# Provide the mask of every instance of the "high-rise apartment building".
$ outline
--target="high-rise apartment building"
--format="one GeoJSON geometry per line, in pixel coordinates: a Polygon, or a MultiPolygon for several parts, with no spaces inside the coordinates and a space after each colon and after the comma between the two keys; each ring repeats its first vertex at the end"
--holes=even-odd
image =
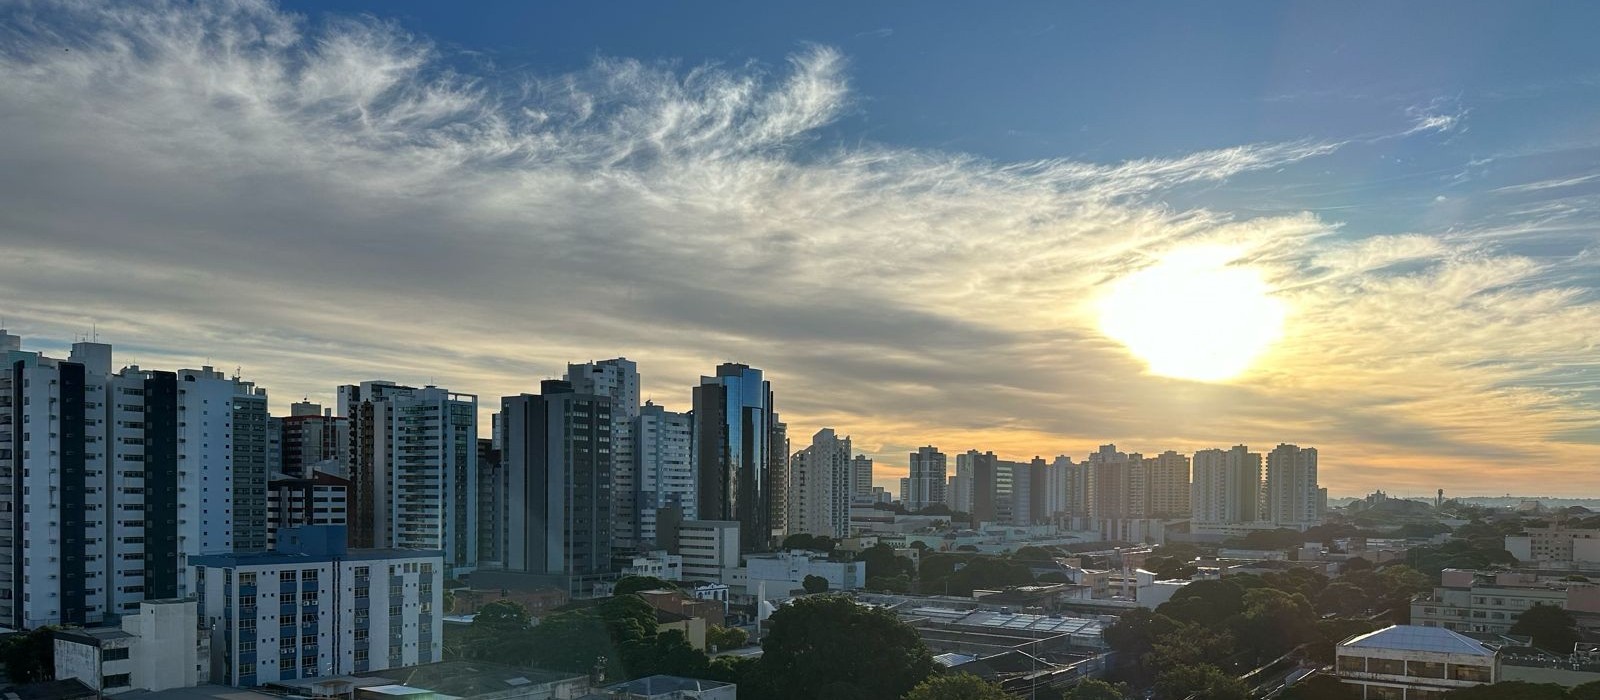
{"type": "Polygon", "coordinates": [[[945,502],[952,511],[971,514],[973,510],[974,476],[973,457],[976,451],[956,455],[956,465],[955,474],[948,479],[945,502]]]}
{"type": "Polygon", "coordinates": [[[316,469],[328,470],[328,463],[337,463],[343,468],[350,449],[349,421],[345,418],[334,416],[331,410],[326,411],[318,404],[307,402],[291,403],[291,415],[273,420],[279,425],[280,463],[279,470],[289,477],[306,478],[316,469]]]}
{"type": "Polygon", "coordinates": [[[772,417],[773,428],[770,434],[768,453],[770,480],[770,519],[772,531],[771,542],[777,543],[787,536],[789,475],[791,442],[788,436],[786,423],[780,420],[778,414],[774,413],[772,417]]]}
{"type": "Polygon", "coordinates": [[[1000,520],[1003,509],[1005,517],[1009,518],[1010,512],[1009,500],[1010,496],[1008,483],[1003,499],[1000,492],[1001,477],[997,458],[993,452],[980,453],[976,450],[971,450],[958,457],[958,473],[964,469],[970,469],[972,476],[971,514],[974,523],[1008,522],[1008,520],[1000,520]]]}
{"type": "Polygon", "coordinates": [[[1321,522],[1321,498],[1317,472],[1317,449],[1303,448],[1290,444],[1280,444],[1266,456],[1265,505],[1264,520],[1280,526],[1303,527],[1321,522]]]}
{"type": "Polygon", "coordinates": [[[868,503],[873,501],[873,459],[864,454],[857,454],[852,461],[852,478],[854,486],[853,500],[868,503]]]}
{"type": "Polygon", "coordinates": [[[190,498],[180,498],[180,540],[193,538],[201,543],[193,554],[221,551],[257,552],[267,550],[267,504],[269,423],[267,392],[235,377],[228,377],[208,366],[198,370],[177,371],[179,410],[180,493],[201,493],[198,505],[190,498]],[[229,466],[225,480],[232,492],[220,520],[210,493],[217,485],[205,475],[220,464],[229,466]],[[230,548],[219,541],[228,536],[233,540],[230,548]]]}
{"type": "Polygon", "coordinates": [[[469,572],[476,566],[478,552],[477,481],[477,397],[431,386],[418,389],[377,381],[339,388],[340,404],[350,419],[353,462],[349,471],[353,494],[350,521],[357,529],[350,534],[357,544],[369,538],[373,547],[442,550],[451,575],[469,572]]]}
{"type": "Polygon", "coordinates": [[[1018,524],[1045,524],[1051,521],[1052,511],[1048,508],[1051,501],[1049,466],[1041,456],[1035,456],[1026,467],[1028,510],[1027,520],[1018,524]]]}
{"type": "Polygon", "coordinates": [[[291,528],[303,526],[347,526],[349,481],[336,474],[313,469],[308,476],[294,477],[280,474],[268,482],[267,540],[269,549],[275,547],[279,533],[291,528]]]}
{"type": "Polygon", "coordinates": [[[770,549],[775,535],[783,531],[784,500],[774,497],[785,459],[786,439],[779,427],[770,384],[763,379],[761,370],[740,364],[720,364],[714,376],[703,376],[693,391],[695,426],[695,464],[699,493],[699,518],[741,522],[740,542],[747,552],[770,549]]]}
{"type": "Polygon", "coordinates": [[[636,473],[636,463],[634,429],[641,408],[640,379],[636,363],[625,358],[615,358],[596,362],[568,365],[566,380],[572,384],[575,393],[608,397],[611,403],[612,509],[612,545],[620,556],[639,551],[640,487],[636,473]]]}
{"type": "Polygon", "coordinates": [[[350,524],[347,531],[350,547],[375,548],[387,535],[379,530],[379,519],[385,509],[386,490],[380,475],[383,471],[376,462],[379,439],[374,416],[375,406],[395,396],[410,396],[416,388],[381,380],[337,387],[337,415],[347,420],[348,447],[345,459],[346,475],[351,481],[350,504],[350,524]]]}
{"type": "Polygon", "coordinates": [[[480,567],[493,568],[502,568],[505,550],[504,529],[507,505],[507,483],[500,445],[503,441],[498,425],[500,416],[496,414],[494,418],[493,438],[479,438],[477,442],[477,521],[478,563],[480,567]]]}
{"type": "Polygon", "coordinates": [[[833,429],[825,428],[815,433],[810,446],[794,454],[790,461],[790,476],[788,482],[788,534],[822,535],[835,538],[848,537],[851,501],[854,491],[852,476],[852,455],[850,437],[838,437],[833,429]]]}
{"type": "Polygon", "coordinates": [[[932,445],[921,447],[915,452],[909,453],[908,495],[904,507],[913,512],[919,511],[932,505],[944,503],[947,474],[946,463],[946,455],[932,445]]]}
{"type": "Polygon", "coordinates": [[[1170,450],[1157,456],[1144,458],[1139,463],[1131,465],[1132,473],[1130,497],[1132,516],[1142,518],[1165,518],[1188,517],[1190,513],[1191,488],[1190,477],[1190,459],[1186,456],[1170,450]]]}
{"type": "Polygon", "coordinates": [[[53,624],[89,625],[137,611],[141,600],[186,596],[185,560],[194,555],[261,549],[265,541],[266,393],[237,378],[225,378],[210,369],[165,372],[129,367],[113,375],[111,345],[77,342],[65,361],[21,350],[20,338],[0,331],[0,520],[0,552],[9,563],[0,578],[0,620],[17,629],[53,624]]]}
{"type": "Polygon", "coordinates": [[[1126,454],[1118,451],[1113,443],[1098,447],[1097,451],[1089,455],[1088,483],[1090,516],[1100,519],[1126,518],[1133,515],[1132,493],[1133,463],[1142,460],[1142,456],[1126,454]]]}
{"type": "Polygon", "coordinates": [[[504,433],[503,452],[507,484],[507,515],[504,527],[506,548],[503,569],[516,572],[564,577],[572,589],[587,589],[586,581],[612,572],[612,467],[610,430],[613,425],[610,396],[576,392],[570,381],[546,380],[541,385],[541,394],[503,397],[498,421],[504,433]]]}
{"type": "Polygon", "coordinates": [[[1238,445],[1227,450],[1215,449],[1199,450],[1193,456],[1193,479],[1191,489],[1191,520],[1196,523],[1217,524],[1240,524],[1256,522],[1261,519],[1262,456],[1258,453],[1250,452],[1247,446],[1238,445]]]}
{"type": "Polygon", "coordinates": [[[698,504],[696,496],[696,475],[693,465],[693,420],[690,414],[669,411],[648,401],[641,409],[632,427],[634,461],[633,476],[637,489],[632,510],[635,515],[634,526],[640,549],[665,549],[669,543],[662,541],[657,519],[662,509],[675,509],[680,520],[698,520],[698,504]]]}
{"type": "Polygon", "coordinates": [[[1013,525],[1025,525],[1031,522],[1031,497],[1032,481],[1029,474],[1030,463],[1009,460],[996,460],[995,497],[997,508],[997,522],[1013,525]]]}

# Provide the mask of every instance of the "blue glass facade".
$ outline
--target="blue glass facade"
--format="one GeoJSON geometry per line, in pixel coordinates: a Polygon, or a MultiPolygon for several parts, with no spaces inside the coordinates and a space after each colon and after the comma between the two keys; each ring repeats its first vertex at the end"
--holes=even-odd
{"type": "Polygon", "coordinates": [[[747,551],[768,549],[773,536],[774,478],[772,441],[777,422],[770,386],[759,369],[731,363],[718,366],[716,377],[704,377],[694,392],[696,431],[695,462],[700,485],[699,517],[703,519],[740,521],[741,548],[747,551]]]}

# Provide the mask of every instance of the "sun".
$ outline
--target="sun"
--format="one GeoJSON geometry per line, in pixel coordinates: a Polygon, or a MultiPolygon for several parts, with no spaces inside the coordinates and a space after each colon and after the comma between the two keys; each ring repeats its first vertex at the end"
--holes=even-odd
{"type": "Polygon", "coordinates": [[[1247,370],[1282,334],[1287,305],[1275,296],[1258,268],[1234,264],[1240,252],[1226,247],[1197,247],[1170,253],[1155,264],[1114,281],[1098,305],[1100,328],[1106,335],[1118,341],[1146,363],[1151,373],[1194,381],[1217,382],[1235,378],[1247,370]]]}

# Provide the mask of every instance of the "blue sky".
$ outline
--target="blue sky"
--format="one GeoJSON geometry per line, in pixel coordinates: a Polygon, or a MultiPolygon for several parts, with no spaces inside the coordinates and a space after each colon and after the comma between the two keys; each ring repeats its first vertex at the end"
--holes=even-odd
{"type": "MultiPolygon", "coordinates": [[[[1582,3],[1425,2],[1421,3],[1056,3],[565,3],[481,2],[465,7],[447,2],[289,2],[284,6],[323,21],[367,14],[442,43],[467,73],[517,82],[527,75],[579,71],[599,57],[625,57],[685,66],[755,64],[774,71],[794,52],[812,43],[837,47],[846,58],[854,98],[839,119],[812,134],[820,146],[867,142],[962,153],[1008,162],[1058,158],[1102,162],[1165,157],[1259,142],[1376,138],[1402,131],[1426,116],[1459,116],[1464,122],[1446,137],[1422,142],[1388,139],[1320,161],[1260,175],[1225,193],[1211,188],[1196,197],[1208,206],[1257,213],[1300,211],[1339,212],[1347,234],[1471,225],[1484,212],[1459,198],[1507,185],[1582,175],[1600,153],[1600,64],[1593,49],[1592,27],[1600,25],[1600,7],[1582,3]]],[[[1577,189],[1600,193],[1600,181],[1577,189]]]]}
{"type": "Polygon", "coordinates": [[[917,446],[1080,457],[1104,441],[1138,452],[1291,442],[1322,448],[1325,484],[1338,494],[1450,487],[1495,495],[1514,482],[1568,494],[1600,490],[1600,483],[1600,127],[1600,6],[1586,3],[699,3],[151,2],[108,5],[48,1],[0,8],[0,218],[0,291],[7,329],[52,352],[94,326],[128,363],[241,367],[283,407],[302,396],[330,402],[335,385],[380,377],[479,394],[486,417],[499,396],[531,390],[570,362],[625,355],[639,363],[647,395],[685,410],[689,386],[723,360],[767,369],[797,447],[819,428],[832,427],[879,460],[888,485],[917,446]],[[1206,382],[1163,376],[1105,331],[1096,305],[1127,278],[1193,251],[1222,250],[1287,309],[1281,336],[1244,375],[1206,382]]]}

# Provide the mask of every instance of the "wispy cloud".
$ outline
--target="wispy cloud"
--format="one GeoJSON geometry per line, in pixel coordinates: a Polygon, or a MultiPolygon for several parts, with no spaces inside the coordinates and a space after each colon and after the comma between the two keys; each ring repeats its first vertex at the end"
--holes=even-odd
{"type": "Polygon", "coordinates": [[[896,31],[892,28],[886,27],[855,33],[853,38],[886,38],[892,36],[896,31]]]}
{"type": "MultiPolygon", "coordinates": [[[[572,360],[625,354],[641,362],[649,395],[681,408],[696,377],[720,360],[743,360],[771,371],[785,417],[798,435],[831,424],[894,465],[919,443],[1021,454],[1081,451],[1113,437],[1140,449],[1293,440],[1324,446],[1334,491],[1356,467],[1393,466],[1398,482],[1426,484],[1445,471],[1456,485],[1542,477],[1592,492],[1595,445],[1544,439],[1591,433],[1596,409],[1581,393],[1542,381],[1554,367],[1593,368],[1600,312],[1592,298],[1550,282],[1548,261],[1510,254],[1481,239],[1401,232],[1352,240],[1333,222],[1308,214],[1249,218],[1164,204],[1166,193],[1326,157],[1347,146],[1341,139],[1256,144],[1110,165],[1058,160],[1003,164],[959,153],[819,142],[817,132],[853,107],[847,60],[836,48],[805,47],[784,66],[672,66],[608,57],[577,73],[484,77],[452,71],[438,46],[382,22],[352,18],[314,25],[264,2],[17,5],[0,18],[0,293],[12,331],[64,340],[93,323],[129,358],[151,365],[239,364],[281,400],[328,398],[334,384],[376,377],[435,382],[488,397],[528,390],[572,360]],[[1229,386],[1156,379],[1096,330],[1089,304],[1109,281],[1181,246],[1222,243],[1265,270],[1294,309],[1287,335],[1260,370],[1229,386]]],[[[1410,133],[1459,130],[1461,110],[1418,113],[1410,133]]]]}
{"type": "Polygon", "coordinates": [[[1589,174],[1578,176],[1543,180],[1500,187],[1492,191],[1501,193],[1526,193],[1571,187],[1600,180],[1600,174],[1589,174]]]}

